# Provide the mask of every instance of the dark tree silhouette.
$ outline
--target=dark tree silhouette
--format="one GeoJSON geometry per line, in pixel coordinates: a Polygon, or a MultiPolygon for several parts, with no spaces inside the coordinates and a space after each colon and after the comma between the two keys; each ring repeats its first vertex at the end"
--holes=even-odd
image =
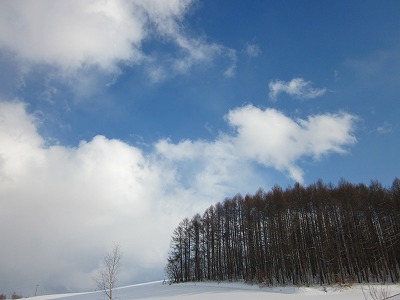
{"type": "Polygon", "coordinates": [[[165,271],[174,282],[210,280],[238,280],[273,285],[295,284],[300,285],[341,283],[357,281],[362,282],[398,282],[400,278],[400,181],[397,177],[390,188],[384,188],[378,181],[372,181],[370,185],[361,184],[355,185],[342,179],[337,186],[323,184],[321,180],[306,187],[297,183],[285,190],[276,185],[268,193],[261,189],[253,195],[243,197],[239,194],[209,207],[201,217],[198,213],[190,220],[185,218],[173,232],[170,252],[165,271]]]}

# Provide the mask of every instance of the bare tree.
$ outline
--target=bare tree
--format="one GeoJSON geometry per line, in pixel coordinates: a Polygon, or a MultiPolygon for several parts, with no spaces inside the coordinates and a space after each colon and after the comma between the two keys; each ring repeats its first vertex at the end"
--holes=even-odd
{"type": "Polygon", "coordinates": [[[108,298],[109,300],[113,300],[113,289],[115,288],[117,280],[117,276],[120,266],[120,261],[122,256],[119,245],[117,244],[113,246],[112,251],[104,256],[103,265],[99,271],[97,276],[95,279],[96,284],[98,289],[102,291],[108,298]]]}
{"type": "MultiPolygon", "coordinates": [[[[387,286],[380,286],[368,285],[368,291],[371,298],[371,299],[376,300],[384,300],[389,298],[390,293],[387,286]]],[[[361,286],[364,297],[367,300],[369,299],[368,295],[364,290],[363,286],[361,286]]]]}
{"type": "MultiPolygon", "coordinates": [[[[287,284],[300,285],[321,284],[331,284],[350,285],[354,283],[385,282],[389,279],[393,282],[400,281],[400,179],[395,178],[391,189],[385,188],[377,181],[372,182],[370,186],[363,184],[353,184],[341,179],[338,186],[326,185],[321,180],[306,187],[297,184],[284,190],[276,185],[268,193],[260,189],[253,197],[249,194],[243,197],[239,194],[216,204],[207,209],[201,218],[197,213],[191,220],[185,218],[174,231],[171,241],[171,250],[168,258],[166,271],[169,277],[177,281],[226,280],[242,280],[270,285],[287,284]]],[[[383,291],[371,289],[369,297],[385,296],[383,291]]]]}

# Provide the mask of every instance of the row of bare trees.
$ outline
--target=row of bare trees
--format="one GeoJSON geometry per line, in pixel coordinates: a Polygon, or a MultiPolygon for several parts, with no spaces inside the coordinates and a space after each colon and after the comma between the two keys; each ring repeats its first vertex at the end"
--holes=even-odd
{"type": "Polygon", "coordinates": [[[276,185],[269,193],[260,189],[255,195],[242,197],[240,194],[208,208],[203,215],[197,214],[190,220],[186,218],[180,222],[172,234],[170,251],[166,267],[166,272],[170,279],[176,282],[210,280],[241,280],[272,285],[296,284],[301,285],[343,283],[347,281],[370,282],[398,282],[400,278],[400,181],[397,177],[390,188],[385,188],[376,180],[368,186],[361,184],[355,185],[343,180],[336,186],[327,185],[320,181],[307,187],[297,184],[284,190],[276,185]]]}
{"type": "MultiPolygon", "coordinates": [[[[23,297],[15,292],[13,292],[12,296],[11,294],[11,299],[19,299],[23,298],[23,297]]],[[[1,293],[0,296],[0,300],[4,300],[8,298],[7,297],[5,294],[1,293]]]]}

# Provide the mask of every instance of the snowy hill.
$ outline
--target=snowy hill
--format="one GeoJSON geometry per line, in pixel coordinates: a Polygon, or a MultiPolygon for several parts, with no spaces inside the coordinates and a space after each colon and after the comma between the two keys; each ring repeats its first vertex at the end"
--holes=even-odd
{"type": "MultiPolygon", "coordinates": [[[[363,286],[357,285],[348,288],[334,287],[323,287],[319,286],[313,287],[265,287],[261,288],[256,285],[248,285],[240,283],[222,283],[210,282],[174,284],[173,285],[163,284],[161,281],[122,287],[114,290],[114,299],[121,300],[135,300],[139,299],[156,300],[177,300],[182,299],[223,300],[248,299],[255,300],[261,299],[278,300],[294,300],[317,299],[336,300],[365,299],[362,288],[369,299],[373,299],[369,294],[368,286],[363,286]]],[[[30,300],[45,300],[65,298],[65,300],[96,300],[104,298],[100,292],[90,292],[88,293],[79,293],[63,294],[31,297],[30,300]]],[[[400,285],[392,285],[384,286],[379,285],[373,286],[378,292],[385,291],[391,296],[400,293],[400,285]]],[[[391,300],[400,300],[400,295],[389,298],[391,300]]]]}

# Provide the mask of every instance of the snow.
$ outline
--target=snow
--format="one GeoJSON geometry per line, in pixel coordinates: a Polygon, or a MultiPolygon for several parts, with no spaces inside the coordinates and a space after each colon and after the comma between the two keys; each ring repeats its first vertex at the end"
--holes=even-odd
{"type": "MultiPolygon", "coordinates": [[[[228,300],[245,299],[256,300],[260,299],[279,300],[304,300],[309,299],[336,300],[365,299],[362,288],[370,300],[371,298],[368,291],[368,286],[355,285],[351,287],[330,286],[324,287],[319,286],[309,287],[260,287],[257,285],[249,285],[242,283],[228,283],[206,282],[174,284],[165,284],[161,281],[148,283],[132,285],[124,287],[116,288],[113,293],[114,299],[121,300],[136,300],[140,299],[153,300],[177,300],[181,299],[196,300],[228,300]]],[[[39,296],[27,298],[33,300],[48,300],[52,299],[79,300],[90,300],[107,299],[99,292],[90,292],[88,293],[76,293],[39,296]]],[[[375,286],[378,291],[387,290],[390,296],[400,293],[400,285],[392,285],[383,286],[379,285],[375,286]]],[[[390,300],[400,300],[400,295],[390,298],[390,300]]]]}

